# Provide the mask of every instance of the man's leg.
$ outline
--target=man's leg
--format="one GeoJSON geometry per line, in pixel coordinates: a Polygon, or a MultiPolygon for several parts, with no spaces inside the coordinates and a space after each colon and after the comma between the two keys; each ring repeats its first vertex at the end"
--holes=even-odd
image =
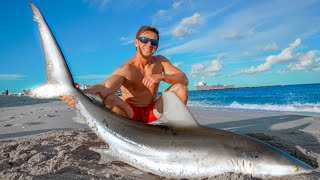
{"type": "MultiPolygon", "coordinates": [[[[186,105],[188,98],[188,90],[187,86],[179,83],[171,86],[167,89],[166,88],[165,92],[175,92],[186,105]]],[[[162,96],[160,96],[155,105],[153,111],[156,117],[158,118],[162,115],[163,111],[163,101],[162,96]]]]}
{"type": "Polygon", "coordinates": [[[104,99],[104,103],[106,107],[113,111],[115,113],[119,115],[127,118],[132,119],[133,115],[133,111],[130,105],[124,101],[119,97],[116,95],[109,95],[104,99]]]}

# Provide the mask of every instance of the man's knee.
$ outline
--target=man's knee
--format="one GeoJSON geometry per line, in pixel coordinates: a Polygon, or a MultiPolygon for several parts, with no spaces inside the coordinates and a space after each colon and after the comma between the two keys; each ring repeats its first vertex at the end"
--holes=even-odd
{"type": "Polygon", "coordinates": [[[115,113],[121,116],[129,118],[132,118],[133,115],[133,111],[129,104],[128,104],[119,97],[116,95],[107,95],[109,96],[105,97],[104,102],[105,106],[111,110],[115,113]]]}
{"type": "Polygon", "coordinates": [[[115,103],[116,95],[108,95],[108,96],[104,98],[104,102],[105,106],[106,106],[111,109],[113,108],[115,103]]]}
{"type": "Polygon", "coordinates": [[[188,93],[188,89],[186,85],[179,83],[172,85],[172,90],[176,92],[184,93],[188,93]]]}
{"type": "Polygon", "coordinates": [[[167,91],[172,91],[176,93],[184,103],[186,103],[188,98],[188,89],[186,85],[179,83],[172,85],[170,89],[167,91]]]}

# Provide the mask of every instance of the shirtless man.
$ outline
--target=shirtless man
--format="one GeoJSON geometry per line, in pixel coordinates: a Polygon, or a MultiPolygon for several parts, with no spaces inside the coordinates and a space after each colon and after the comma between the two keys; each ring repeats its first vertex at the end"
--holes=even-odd
{"type": "MultiPolygon", "coordinates": [[[[138,30],[134,43],[136,47],[136,54],[121,66],[114,70],[111,76],[100,84],[93,86],[83,91],[90,94],[100,94],[104,100],[104,105],[115,113],[130,119],[144,123],[150,123],[158,119],[163,114],[163,101],[161,96],[157,99],[157,95],[160,81],[164,81],[172,85],[165,91],[171,91],[176,93],[185,104],[188,98],[188,80],[185,74],[180,70],[169,62],[168,59],[161,55],[153,56],[158,47],[159,36],[159,32],[156,28],[148,26],[143,26],[138,30]],[[122,94],[122,99],[114,94],[121,88],[122,94]]],[[[62,100],[74,107],[75,103],[74,98],[70,96],[63,96],[62,100]]]]}

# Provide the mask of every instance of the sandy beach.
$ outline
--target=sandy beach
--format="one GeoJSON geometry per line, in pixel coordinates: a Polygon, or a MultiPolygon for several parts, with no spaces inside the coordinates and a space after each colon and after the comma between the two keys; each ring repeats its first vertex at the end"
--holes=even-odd
{"type": "MultiPolygon", "coordinates": [[[[95,152],[90,150],[91,147],[101,147],[108,146],[95,135],[86,125],[78,123],[71,119],[76,116],[76,112],[58,99],[42,100],[27,97],[5,96],[0,96],[0,179],[167,179],[137,169],[121,162],[114,162],[107,164],[99,164],[100,155],[95,152]]],[[[312,115],[276,112],[270,112],[207,108],[190,107],[191,111],[200,124],[206,126],[244,134],[251,136],[266,142],[313,166],[316,170],[312,173],[293,176],[289,176],[278,178],[271,177],[266,179],[292,180],[309,179],[320,179],[320,115],[312,115]]],[[[226,173],[207,179],[256,179],[247,176],[231,173],[226,173]]]]}

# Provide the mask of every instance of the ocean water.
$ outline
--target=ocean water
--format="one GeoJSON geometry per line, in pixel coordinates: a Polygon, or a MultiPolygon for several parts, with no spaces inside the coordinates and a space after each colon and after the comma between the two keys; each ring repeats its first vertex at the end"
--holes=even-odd
{"type": "Polygon", "coordinates": [[[188,106],[221,108],[236,109],[256,110],[261,111],[276,111],[287,112],[310,113],[320,115],[320,84],[305,84],[301,85],[296,85],[274,86],[265,87],[249,88],[244,88],[224,90],[198,91],[190,92],[189,95],[188,106]]]}

